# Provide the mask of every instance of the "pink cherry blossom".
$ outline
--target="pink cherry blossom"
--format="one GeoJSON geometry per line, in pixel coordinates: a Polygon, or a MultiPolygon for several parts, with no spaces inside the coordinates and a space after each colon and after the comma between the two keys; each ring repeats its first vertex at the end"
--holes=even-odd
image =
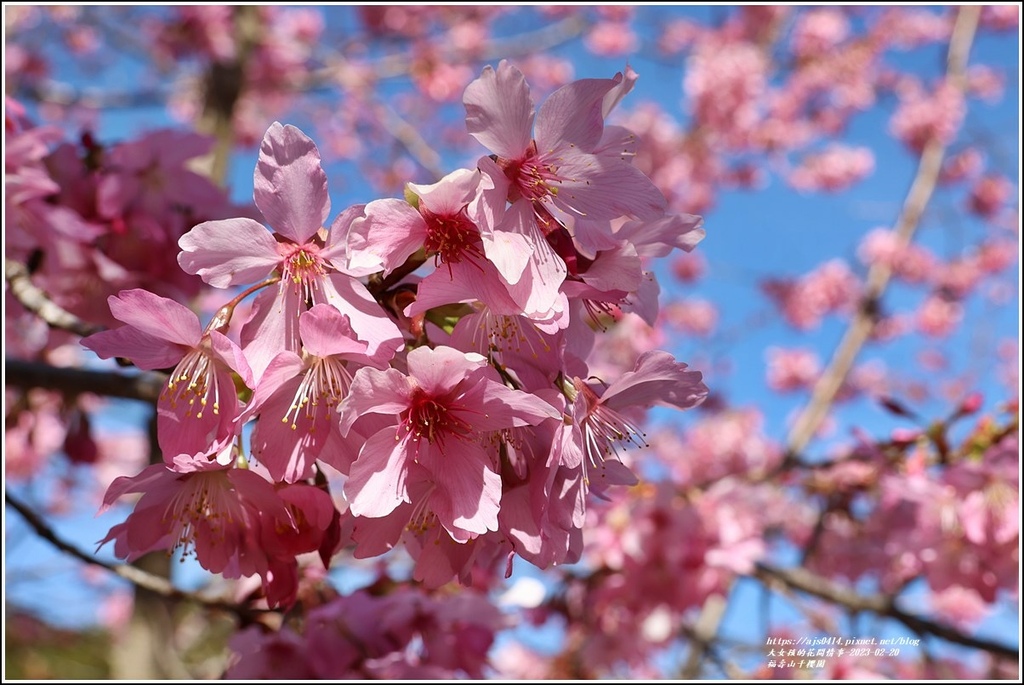
{"type": "Polygon", "coordinates": [[[127,325],[114,330],[99,332],[82,340],[82,344],[103,358],[127,357],[141,369],[174,368],[158,401],[158,437],[165,460],[170,464],[178,454],[193,457],[218,452],[233,440],[239,430],[234,421],[240,408],[234,379],[235,375],[247,386],[253,387],[252,375],[245,358],[237,345],[217,330],[202,331],[196,314],[174,301],[137,289],[124,291],[108,300],[112,315],[127,325]]]}
{"type": "Polygon", "coordinates": [[[968,203],[969,210],[985,219],[991,219],[1001,210],[1005,207],[1014,190],[1010,181],[1002,175],[988,174],[978,179],[971,188],[968,203]]]}
{"type": "Polygon", "coordinates": [[[482,356],[445,347],[433,349],[419,347],[408,354],[409,376],[391,368],[383,372],[366,366],[355,374],[350,393],[340,407],[342,435],[346,435],[358,417],[370,413],[398,416],[397,425],[378,431],[363,445],[344,488],[355,516],[386,517],[403,502],[413,502],[409,492],[416,480],[429,483],[422,505],[432,512],[452,537],[460,542],[496,528],[501,486],[487,438],[496,430],[534,424],[557,414],[554,408],[541,400],[500,384],[482,356]]]}
{"type": "Polygon", "coordinates": [[[295,482],[309,477],[314,463],[322,454],[325,461],[345,473],[358,450],[344,441],[338,430],[337,407],[349,391],[356,365],[372,363],[366,352],[366,343],[356,340],[345,317],[329,305],[318,304],[302,314],[299,320],[300,337],[303,344],[303,357],[291,351],[282,351],[269,364],[239,422],[243,423],[254,416],[260,418],[250,440],[253,458],[265,467],[275,481],[295,482]]]}
{"type": "Polygon", "coordinates": [[[836,144],[832,144],[823,151],[805,156],[798,167],[789,175],[789,182],[796,188],[802,190],[815,190],[838,191],[843,190],[866,177],[874,170],[874,156],[870,149],[865,147],[849,147],[836,144]]]}
{"type": "Polygon", "coordinates": [[[688,369],[686,364],[678,362],[667,352],[651,351],[640,356],[633,370],[625,373],[601,391],[577,377],[572,381],[574,392],[573,423],[570,441],[563,447],[561,462],[571,468],[582,468],[585,480],[592,488],[600,485],[588,475],[588,469],[596,469],[602,479],[611,483],[636,481],[634,477],[611,457],[619,448],[619,444],[646,445],[643,434],[637,427],[634,411],[658,404],[683,409],[693,408],[704,400],[708,391],[702,380],[702,373],[688,369]]]}
{"type": "Polygon", "coordinates": [[[326,176],[315,144],[297,128],[274,123],[265,134],[254,174],[254,200],[268,222],[274,226],[279,241],[261,224],[247,217],[203,222],[180,239],[179,263],[186,272],[200,275],[209,284],[220,288],[251,283],[278,271],[281,283],[256,298],[254,315],[242,331],[242,344],[256,377],[261,376],[275,355],[282,350],[300,350],[298,318],[312,304],[329,303],[347,316],[358,337],[368,343],[368,355],[386,362],[403,342],[399,331],[373,299],[363,284],[347,274],[344,243],[348,225],[358,215],[358,207],[341,213],[324,241],[321,228],[330,210],[326,176]]]}
{"type": "Polygon", "coordinates": [[[980,151],[974,147],[968,147],[947,157],[943,164],[940,176],[940,182],[947,184],[952,183],[975,176],[983,169],[983,157],[980,151]]]}
{"type": "Polygon", "coordinates": [[[821,373],[822,367],[817,355],[811,350],[803,349],[785,349],[774,347],[767,349],[768,362],[767,383],[771,389],[782,392],[804,389],[809,389],[821,373]]]}
{"type": "Polygon", "coordinates": [[[718,321],[718,309],[709,301],[699,298],[689,298],[669,304],[663,312],[665,322],[687,334],[704,337],[714,334],[718,321]]]}
{"type": "Polygon", "coordinates": [[[943,337],[950,334],[961,321],[963,307],[957,302],[951,301],[943,297],[933,295],[928,297],[920,307],[916,314],[917,329],[923,334],[933,337],[943,337]]]}
{"type": "Polygon", "coordinates": [[[855,303],[860,286],[859,281],[842,259],[832,259],[803,277],[793,280],[769,280],[762,286],[767,295],[777,302],[788,322],[800,329],[810,329],[819,325],[822,318],[826,315],[834,312],[847,310],[855,303]]]}
{"type": "Polygon", "coordinates": [[[823,56],[837,48],[839,44],[846,40],[850,32],[850,23],[845,13],[839,8],[822,8],[810,10],[799,15],[791,35],[794,55],[801,58],[811,58],[823,56]]]}
{"type": "Polygon", "coordinates": [[[891,118],[889,130],[914,152],[920,153],[928,142],[935,140],[947,145],[956,134],[964,117],[965,106],[962,92],[949,83],[941,83],[930,93],[916,83],[900,95],[900,106],[891,118]]]}
{"type": "Polygon", "coordinates": [[[609,131],[616,144],[604,139],[604,119],[612,108],[631,88],[637,76],[631,70],[612,79],[583,79],[562,87],[547,99],[537,115],[534,131],[534,104],[522,72],[503,60],[496,70],[489,66],[466,90],[464,99],[467,129],[478,141],[498,156],[498,162],[511,183],[510,200],[524,197],[558,214],[606,219],[627,215],[639,218],[655,218],[664,212],[665,198],[643,174],[632,166],[617,143],[621,135],[619,131],[609,131]]]}
{"type": "Polygon", "coordinates": [[[600,21],[590,30],[585,39],[585,44],[590,51],[597,55],[605,57],[630,54],[636,50],[638,45],[638,38],[629,25],[613,21],[600,21]]]}
{"type": "Polygon", "coordinates": [[[894,275],[910,283],[924,282],[934,274],[939,263],[932,253],[922,246],[913,243],[907,244],[903,241],[891,230],[882,227],[871,230],[863,239],[858,249],[858,255],[862,262],[869,265],[879,264],[884,265],[891,269],[894,275]]]}
{"type": "Polygon", "coordinates": [[[115,525],[100,543],[114,542],[116,556],[132,561],[151,551],[182,548],[182,554],[191,555],[207,570],[232,578],[267,572],[267,558],[260,539],[261,517],[275,525],[292,528],[292,516],[269,482],[249,470],[221,466],[215,461],[203,462],[178,458],[173,465],[157,464],[148,467],[134,477],[120,477],[107,490],[101,512],[129,493],[143,493],[124,523],[115,525]]]}

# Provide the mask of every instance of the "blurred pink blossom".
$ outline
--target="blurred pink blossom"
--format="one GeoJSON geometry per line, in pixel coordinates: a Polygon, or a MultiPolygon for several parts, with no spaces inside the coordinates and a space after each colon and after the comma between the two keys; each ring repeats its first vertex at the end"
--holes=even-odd
{"type": "Polygon", "coordinates": [[[767,383],[770,388],[779,392],[789,392],[797,390],[810,388],[820,375],[822,370],[820,359],[814,351],[806,348],[786,349],[775,347],[769,347],[766,352],[768,365],[767,374],[767,383]]]}
{"type": "Polygon", "coordinates": [[[927,298],[917,311],[916,320],[918,331],[930,337],[944,337],[952,332],[960,322],[964,311],[960,304],[938,296],[932,295],[927,298]]]}
{"type": "Polygon", "coordinates": [[[587,34],[584,41],[588,49],[595,54],[605,57],[629,54],[636,50],[639,43],[637,37],[628,24],[621,23],[614,21],[600,21],[587,34]]]}
{"type": "Polygon", "coordinates": [[[797,189],[808,191],[820,190],[831,191],[843,190],[869,175],[874,170],[874,156],[870,149],[865,147],[849,147],[837,144],[831,144],[823,151],[805,156],[789,176],[789,182],[797,189]]]}

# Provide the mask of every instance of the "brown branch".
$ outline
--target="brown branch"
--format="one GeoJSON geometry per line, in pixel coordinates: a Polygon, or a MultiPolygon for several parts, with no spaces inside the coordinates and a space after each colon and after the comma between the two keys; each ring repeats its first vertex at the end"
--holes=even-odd
{"type": "Polygon", "coordinates": [[[985,651],[991,654],[1015,660],[1019,659],[1019,649],[987,639],[969,636],[952,627],[905,611],[896,606],[893,598],[883,595],[862,595],[851,589],[834,583],[803,568],[780,569],[764,564],[757,564],[752,575],[768,585],[781,583],[786,586],[842,606],[853,612],[868,612],[894,619],[901,622],[916,633],[938,637],[950,642],[985,651]]]}
{"type": "MultiPolygon", "coordinates": [[[[840,388],[848,375],[859,352],[875,327],[877,307],[891,276],[891,270],[879,262],[868,271],[862,303],[826,369],[813,388],[811,397],[790,431],[786,443],[786,454],[776,473],[787,470],[798,458],[824,421],[840,388]]],[[[946,147],[941,141],[932,138],[923,151],[914,180],[906,197],[895,228],[899,244],[908,244],[935,189],[946,147]]],[[[947,53],[946,76],[949,83],[962,91],[964,87],[967,62],[981,11],[980,6],[962,6],[958,10],[947,53]]],[[[702,612],[697,624],[707,630],[699,632],[701,640],[690,652],[682,671],[682,679],[695,679],[699,673],[706,650],[700,646],[713,638],[726,612],[728,601],[707,606],[702,612]]]]}
{"type": "MultiPolygon", "coordinates": [[[[814,386],[810,400],[793,425],[787,440],[787,457],[791,458],[805,448],[823,422],[842,384],[851,370],[856,357],[877,324],[877,307],[892,275],[891,269],[887,264],[879,262],[873,265],[868,273],[862,303],[833,356],[828,367],[814,386]]],[[[910,243],[926,207],[936,187],[946,146],[942,141],[934,138],[929,141],[921,155],[916,174],[895,227],[898,244],[905,246],[910,243]]],[[[949,84],[962,91],[965,85],[965,75],[968,56],[977,26],[981,8],[977,6],[964,6],[959,9],[949,44],[946,75],[949,84]]]]}
{"type": "MultiPolygon", "coordinates": [[[[545,26],[535,31],[529,31],[503,39],[492,40],[480,51],[468,51],[451,48],[441,48],[437,55],[439,61],[449,64],[461,64],[469,62],[486,62],[498,59],[534,54],[557,47],[581,35],[591,24],[590,20],[580,15],[574,15],[545,26]]],[[[395,78],[409,74],[417,60],[417,54],[413,51],[406,51],[398,54],[384,56],[369,62],[360,62],[361,66],[371,68],[373,78],[380,80],[395,78]]],[[[344,55],[333,55],[334,62],[312,73],[303,87],[312,88],[339,82],[338,75],[349,61],[344,55]]],[[[365,43],[357,42],[361,49],[365,43]]]]}
{"type": "Polygon", "coordinates": [[[26,265],[9,259],[5,259],[5,278],[12,293],[23,307],[38,316],[51,327],[67,331],[84,337],[100,331],[102,327],[87,323],[50,300],[46,293],[33,283],[26,265]]]}
{"type": "Polygon", "coordinates": [[[204,172],[217,184],[223,186],[226,179],[230,156],[235,142],[234,123],[234,114],[237,104],[244,92],[249,58],[258,42],[262,29],[259,8],[254,6],[235,6],[233,10],[235,49],[235,55],[230,60],[213,62],[205,73],[203,87],[203,109],[197,127],[202,132],[215,137],[213,153],[207,158],[208,167],[204,172]]]}
{"type": "Polygon", "coordinates": [[[277,612],[241,606],[237,604],[184,591],[174,587],[168,579],[148,573],[134,566],[102,561],[60,538],[55,532],[35,511],[5,490],[5,502],[21,515],[33,530],[42,538],[59,550],[85,563],[103,568],[139,587],[143,588],[168,599],[193,602],[209,609],[224,611],[249,620],[256,620],[263,615],[277,612]]]}
{"type": "Polygon", "coordinates": [[[417,129],[407,121],[392,108],[383,103],[377,103],[377,109],[379,122],[390,135],[414,158],[416,162],[433,176],[434,181],[438,181],[445,175],[441,163],[441,156],[423,137],[417,129]]]}
{"type": "Polygon", "coordinates": [[[4,385],[28,389],[37,387],[74,394],[89,393],[103,396],[137,400],[154,403],[158,398],[166,382],[166,376],[156,372],[144,372],[133,376],[110,371],[100,371],[51,366],[45,363],[5,358],[4,385]]]}

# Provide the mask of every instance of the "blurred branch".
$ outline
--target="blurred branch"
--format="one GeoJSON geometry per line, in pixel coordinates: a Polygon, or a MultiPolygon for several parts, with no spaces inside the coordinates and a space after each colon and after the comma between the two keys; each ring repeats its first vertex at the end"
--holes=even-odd
{"type": "Polygon", "coordinates": [[[51,327],[71,332],[84,337],[100,331],[102,327],[88,324],[50,300],[46,293],[33,283],[26,265],[5,258],[5,279],[13,295],[27,310],[37,315],[51,327]]]}
{"type": "Polygon", "coordinates": [[[110,563],[98,559],[60,538],[46,522],[32,509],[5,490],[5,502],[21,515],[33,530],[42,538],[59,550],[81,561],[107,570],[139,587],[169,599],[193,602],[210,609],[225,611],[249,620],[256,620],[262,615],[277,612],[251,608],[228,602],[183,591],[173,586],[168,579],[148,573],[130,565],[110,563]]]}
{"type": "Polygon", "coordinates": [[[215,140],[214,147],[206,173],[217,184],[223,186],[226,180],[230,156],[235,142],[234,125],[234,111],[244,91],[249,58],[260,37],[262,25],[258,6],[233,6],[235,49],[234,57],[230,60],[213,62],[205,74],[203,86],[203,109],[197,127],[200,132],[213,136],[215,140]]]}
{"type": "Polygon", "coordinates": [[[392,108],[384,103],[377,103],[377,109],[380,123],[388,132],[415,160],[422,167],[430,173],[435,181],[439,181],[445,175],[442,167],[439,153],[424,139],[415,126],[408,122],[392,108]]]}
{"type": "Polygon", "coordinates": [[[5,358],[4,385],[26,388],[36,387],[76,394],[89,393],[103,396],[137,400],[155,403],[166,383],[166,376],[155,372],[144,372],[133,376],[110,371],[100,371],[51,366],[47,363],[5,358]]]}
{"type": "Polygon", "coordinates": [[[165,105],[171,93],[170,89],[165,87],[154,87],[135,90],[114,90],[92,87],[80,88],[70,84],[52,79],[42,79],[35,82],[19,83],[16,94],[17,98],[66,107],[79,106],[104,110],[157,106],[165,105]]]}
{"type": "MultiPolygon", "coordinates": [[[[891,277],[891,269],[880,262],[872,266],[867,275],[864,294],[859,308],[826,369],[815,385],[810,399],[790,430],[786,443],[786,454],[777,471],[784,471],[794,464],[824,421],[838,392],[850,371],[857,356],[876,325],[878,305],[891,277]]],[[[898,244],[908,245],[936,186],[946,145],[937,139],[931,139],[922,153],[914,179],[905,200],[895,228],[898,244]]],[[[955,88],[964,90],[967,61],[981,12],[981,6],[963,6],[958,9],[947,52],[946,79],[955,88]]],[[[705,645],[712,640],[729,605],[725,601],[705,607],[698,621],[697,640],[689,654],[681,678],[692,679],[698,677],[706,651],[705,645]]]]}
{"type": "Polygon", "coordinates": [[[882,595],[862,595],[851,589],[834,583],[803,568],[780,569],[764,564],[757,564],[753,576],[768,584],[781,584],[842,606],[854,612],[869,612],[898,620],[916,633],[935,636],[957,644],[986,651],[991,654],[1015,660],[1019,659],[1019,649],[986,639],[969,636],[952,627],[904,611],[896,606],[893,598],[882,595]]]}
{"type": "MultiPolygon", "coordinates": [[[[487,62],[492,60],[533,54],[551,49],[579,36],[591,25],[591,21],[582,15],[573,15],[549,24],[539,30],[525,32],[508,38],[491,40],[480,51],[468,51],[451,48],[438,49],[437,57],[440,61],[450,64],[460,64],[470,62],[487,62]]],[[[387,79],[408,75],[417,59],[415,52],[407,51],[402,53],[378,58],[360,65],[370,68],[375,79],[387,79]]],[[[336,72],[344,66],[331,64],[314,71],[305,87],[317,87],[338,81],[336,72]]],[[[349,60],[342,56],[342,65],[349,60]]]]}
{"type": "MultiPolygon", "coordinates": [[[[856,357],[876,325],[878,307],[892,274],[890,266],[882,261],[872,266],[868,273],[862,302],[827,368],[813,388],[811,398],[793,425],[787,440],[787,461],[805,448],[824,420],[842,384],[851,370],[856,357]]],[[[895,227],[898,245],[904,246],[910,243],[926,207],[936,187],[947,145],[934,137],[926,146],[921,156],[916,174],[895,227]]],[[[980,6],[964,6],[959,9],[949,44],[946,74],[947,82],[963,92],[968,58],[981,10],[980,6]]]]}

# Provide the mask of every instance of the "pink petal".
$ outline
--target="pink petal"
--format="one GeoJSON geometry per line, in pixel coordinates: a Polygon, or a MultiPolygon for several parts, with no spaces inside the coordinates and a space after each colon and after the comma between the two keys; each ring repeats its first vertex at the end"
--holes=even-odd
{"type": "Polygon", "coordinates": [[[240,334],[242,347],[247,358],[254,377],[257,383],[270,362],[280,351],[287,350],[299,353],[301,349],[298,324],[302,303],[292,288],[272,286],[258,295],[253,303],[253,314],[243,327],[240,334]]]}
{"type": "Polygon", "coordinates": [[[180,238],[178,244],[182,250],[178,257],[178,263],[186,273],[198,275],[207,283],[218,288],[254,283],[267,276],[282,261],[277,249],[277,243],[265,226],[249,218],[233,218],[200,223],[180,238]]]}
{"type": "Polygon", "coordinates": [[[245,385],[250,388],[254,388],[254,379],[247,360],[239,346],[222,334],[216,331],[210,331],[209,336],[210,342],[214,357],[240,376],[245,385]]]}
{"type": "Polygon", "coordinates": [[[580,79],[561,87],[549,96],[538,111],[535,136],[538,150],[545,151],[566,147],[571,144],[584,151],[591,151],[600,141],[604,125],[602,105],[605,96],[616,83],[611,79],[580,79]]]}
{"type": "Polygon", "coordinates": [[[566,276],[567,270],[565,263],[554,251],[539,229],[533,215],[533,211],[529,201],[522,198],[509,207],[499,228],[503,230],[508,230],[523,236],[530,245],[530,256],[522,276],[517,282],[509,284],[508,291],[521,312],[532,318],[541,315],[546,316],[558,299],[559,289],[566,276]]]}
{"type": "Polygon", "coordinates": [[[380,518],[373,518],[361,517],[355,518],[352,536],[357,545],[352,555],[358,559],[367,559],[379,556],[392,549],[397,545],[409,521],[411,505],[403,504],[394,510],[393,514],[380,518]]]}
{"type": "Polygon", "coordinates": [[[535,425],[549,418],[560,418],[561,412],[537,396],[525,392],[514,390],[494,381],[480,381],[472,396],[471,409],[474,410],[470,421],[475,430],[483,432],[518,426],[535,425]]]}
{"type": "Polygon", "coordinates": [[[489,530],[496,531],[498,527],[498,514],[502,488],[500,476],[489,467],[489,458],[486,452],[475,442],[453,444],[442,453],[436,452],[432,445],[428,456],[421,451],[420,461],[434,473],[438,487],[431,499],[431,507],[442,525],[457,542],[468,539],[467,532],[482,535],[489,530]]]}
{"type": "Polygon", "coordinates": [[[599,254],[596,259],[582,276],[583,280],[588,284],[602,291],[608,291],[619,290],[627,292],[634,292],[639,288],[643,274],[641,261],[634,248],[631,244],[627,243],[615,249],[606,251],[599,254]]]}
{"type": "Polygon", "coordinates": [[[374,518],[386,516],[403,502],[410,502],[406,487],[408,438],[396,441],[394,428],[386,428],[373,435],[364,445],[357,460],[351,467],[349,476],[344,485],[344,493],[350,504],[352,515],[374,518]]]}
{"type": "Polygon", "coordinates": [[[138,368],[145,370],[161,369],[173,367],[183,358],[189,348],[175,344],[142,332],[131,326],[124,326],[117,329],[96,333],[82,340],[81,344],[94,352],[102,359],[117,357],[129,358],[138,368]]]}
{"type": "Polygon", "coordinates": [[[318,456],[319,461],[329,465],[341,473],[347,475],[350,471],[351,466],[358,457],[359,451],[365,439],[355,433],[355,429],[351,429],[347,437],[342,437],[339,430],[333,430],[328,433],[318,456]]]}
{"type": "Polygon", "coordinates": [[[646,258],[667,256],[673,247],[690,253],[705,236],[702,217],[688,214],[673,214],[650,221],[630,221],[623,225],[615,234],[617,238],[628,240],[635,246],[639,255],[646,258]]]}
{"type": "Polygon", "coordinates": [[[627,467],[615,458],[606,458],[595,468],[589,469],[590,486],[596,490],[599,490],[612,485],[621,485],[632,486],[640,482],[635,474],[627,467]]]}
{"type": "MultiPolygon", "coordinates": [[[[296,353],[288,351],[282,351],[272,359],[261,376],[250,401],[243,412],[238,418],[239,422],[244,423],[261,411],[266,402],[285,385],[294,380],[296,387],[298,382],[296,378],[302,374],[304,369],[303,361],[296,353]]],[[[277,417],[278,421],[283,414],[277,417]]]]}
{"type": "Polygon", "coordinates": [[[366,205],[364,221],[353,224],[349,237],[349,254],[352,265],[358,268],[368,268],[376,264],[375,268],[388,273],[404,263],[406,259],[422,246],[427,234],[427,228],[420,214],[404,200],[384,199],[374,201],[366,205]]]}
{"type": "Polygon", "coordinates": [[[511,489],[502,495],[499,516],[501,531],[511,538],[517,553],[533,563],[541,553],[543,543],[540,528],[531,510],[529,499],[530,490],[526,485],[511,489]]]}
{"type": "Polygon", "coordinates": [[[367,343],[366,353],[369,358],[368,363],[385,366],[404,345],[404,339],[401,332],[393,321],[387,315],[362,283],[355,279],[340,273],[332,273],[323,283],[320,292],[326,297],[326,303],[332,305],[348,318],[353,331],[358,339],[367,343]]]}
{"type": "MultiPolygon", "coordinates": [[[[212,403],[202,408],[198,400],[191,404],[185,399],[173,404],[169,392],[162,393],[157,405],[157,424],[160,447],[165,461],[170,462],[180,454],[196,459],[219,451],[234,438],[236,430],[234,422],[237,408],[237,392],[230,374],[216,373],[214,377],[221,403],[220,407],[215,408],[212,403]]],[[[211,388],[210,397],[218,397],[211,388]]]]}
{"type": "MultiPolygon", "coordinates": [[[[409,407],[409,397],[412,391],[412,384],[408,377],[393,368],[382,371],[369,367],[363,367],[358,370],[353,378],[348,395],[339,406],[340,431],[343,436],[347,436],[352,424],[364,414],[373,413],[397,416],[409,407]]],[[[395,431],[390,427],[391,435],[394,440],[395,431]]]]}
{"type": "Polygon", "coordinates": [[[465,352],[444,346],[439,346],[433,349],[426,347],[419,347],[409,352],[407,359],[409,374],[415,381],[417,385],[429,394],[443,394],[452,389],[471,372],[486,367],[486,359],[477,353],[465,352]]]}
{"type": "Polygon", "coordinates": [[[436,183],[428,185],[409,183],[408,188],[419,197],[420,206],[424,207],[434,214],[442,215],[455,214],[462,210],[474,196],[480,183],[480,172],[476,170],[459,169],[446,176],[436,183]]]}
{"type": "Polygon", "coordinates": [[[467,114],[466,123],[468,132],[487,148],[503,158],[514,159],[520,158],[531,142],[534,111],[533,102],[523,74],[503,59],[496,70],[489,66],[485,67],[480,77],[468,85],[464,95],[464,103],[467,114]]]}
{"type": "Polygon", "coordinates": [[[354,247],[354,243],[358,238],[358,232],[363,229],[357,227],[363,220],[366,205],[359,204],[348,207],[336,217],[329,230],[325,246],[320,252],[321,258],[327,261],[339,271],[354,277],[368,275],[379,269],[379,267],[353,269],[350,257],[354,247]]]}
{"type": "Polygon", "coordinates": [[[526,236],[506,230],[495,230],[481,234],[485,254],[488,260],[495,266],[505,282],[512,285],[518,283],[533,253],[532,245],[526,236]]]}
{"type": "Polygon", "coordinates": [[[507,287],[501,280],[496,268],[488,262],[478,264],[466,261],[450,264],[451,270],[449,274],[448,264],[435,270],[419,283],[417,298],[407,309],[407,315],[412,316],[446,304],[471,302],[479,300],[495,311],[501,313],[519,313],[522,307],[509,295],[507,287]]]}
{"type": "Polygon", "coordinates": [[[665,405],[685,409],[695,406],[706,398],[708,391],[700,372],[687,370],[687,364],[676,361],[672,355],[664,351],[656,350],[643,353],[637,361],[634,370],[625,373],[611,385],[601,398],[601,402],[614,409],[632,406],[648,407],[654,404],[665,405]]]}
{"type": "Polygon", "coordinates": [[[664,214],[667,203],[661,192],[644,173],[623,160],[580,153],[562,155],[558,162],[558,172],[565,180],[559,184],[559,192],[552,202],[567,212],[574,212],[593,220],[609,220],[624,216],[631,216],[640,219],[656,219],[664,214]]]}
{"type": "Polygon", "coordinates": [[[282,522],[293,524],[293,518],[289,509],[277,493],[273,485],[251,470],[233,468],[226,471],[226,475],[238,494],[243,497],[262,514],[268,515],[282,522]]]}
{"type": "Polygon", "coordinates": [[[290,125],[284,126],[275,121],[267,131],[261,145],[259,157],[254,174],[254,200],[268,222],[278,233],[298,244],[304,244],[318,231],[326,220],[330,210],[326,175],[321,166],[321,157],[315,144],[299,129],[290,125]]]}
{"type": "Polygon", "coordinates": [[[627,65],[624,76],[622,73],[617,73],[612,80],[615,84],[608,92],[603,99],[602,106],[602,116],[606,118],[617,105],[633,88],[638,78],[638,74],[633,69],[627,65]]]}
{"type": "Polygon", "coordinates": [[[197,346],[202,336],[202,329],[195,313],[173,300],[159,296],[142,289],[122,290],[117,296],[108,297],[108,302],[112,315],[117,319],[149,335],[169,342],[191,347],[197,346]]]}
{"type": "Polygon", "coordinates": [[[354,335],[347,318],[336,309],[326,304],[317,304],[300,316],[299,326],[301,339],[305,350],[316,357],[325,357],[336,355],[352,358],[364,357],[367,344],[354,339],[354,335]]]}
{"type": "Polygon", "coordinates": [[[103,498],[103,503],[96,515],[101,514],[108,510],[118,499],[126,494],[147,492],[164,479],[176,477],[166,464],[161,463],[150,465],[134,476],[120,476],[113,481],[108,488],[103,498]]]}
{"type": "Polygon", "coordinates": [[[301,381],[301,376],[287,377],[287,373],[294,369],[276,369],[275,364],[280,357],[269,366],[260,383],[269,380],[283,380],[265,401],[261,397],[260,416],[251,438],[252,455],[258,463],[262,464],[274,480],[292,483],[305,479],[312,475],[312,466],[326,443],[331,432],[337,430],[334,409],[321,406],[315,408],[314,420],[310,419],[305,409],[292,410],[294,398],[301,381]],[[279,378],[271,378],[280,370],[279,378]]]}
{"type": "Polygon", "coordinates": [[[645,276],[641,280],[636,292],[629,295],[628,299],[621,305],[622,310],[634,313],[653,328],[656,326],[659,309],[660,286],[652,274],[645,272],[645,276]]]}
{"type": "Polygon", "coordinates": [[[101,176],[96,187],[96,212],[106,219],[114,219],[123,216],[130,204],[138,198],[142,191],[141,182],[137,176],[124,173],[112,173],[101,176]]]}

